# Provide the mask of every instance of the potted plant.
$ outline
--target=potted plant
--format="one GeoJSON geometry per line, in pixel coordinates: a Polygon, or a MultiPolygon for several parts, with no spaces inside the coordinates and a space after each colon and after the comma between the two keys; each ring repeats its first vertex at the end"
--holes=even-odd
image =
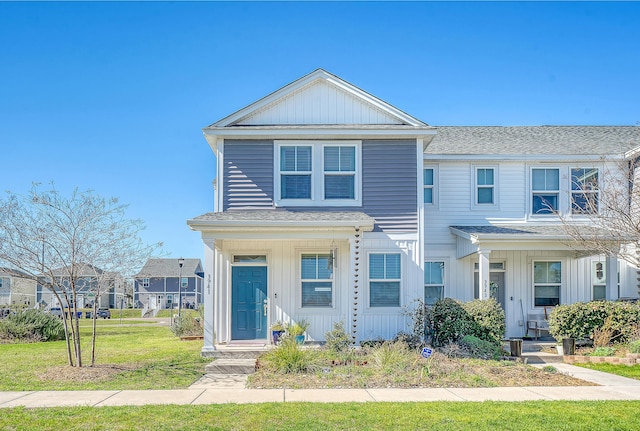
{"type": "Polygon", "coordinates": [[[272,336],[273,344],[278,344],[278,343],[282,337],[282,334],[285,332],[286,328],[284,324],[280,321],[278,320],[271,325],[272,336]]]}
{"type": "Polygon", "coordinates": [[[310,325],[308,321],[304,320],[299,320],[291,325],[288,330],[289,335],[294,338],[297,344],[303,344],[305,340],[305,336],[304,334],[310,325]]]}

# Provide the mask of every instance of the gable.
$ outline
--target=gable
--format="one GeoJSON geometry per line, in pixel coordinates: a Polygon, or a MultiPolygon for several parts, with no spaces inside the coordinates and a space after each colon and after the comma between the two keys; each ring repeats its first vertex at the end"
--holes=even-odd
{"type": "Polygon", "coordinates": [[[258,101],[215,123],[212,127],[255,126],[330,125],[372,125],[395,126],[426,126],[426,124],[414,118],[372,95],[321,69],[318,69],[258,101]]]}

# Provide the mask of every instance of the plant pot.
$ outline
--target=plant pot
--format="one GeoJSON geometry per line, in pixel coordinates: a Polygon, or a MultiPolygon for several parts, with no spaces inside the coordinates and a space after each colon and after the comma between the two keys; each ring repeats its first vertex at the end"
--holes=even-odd
{"type": "Polygon", "coordinates": [[[295,342],[300,345],[304,344],[305,339],[305,335],[298,335],[296,336],[295,337],[295,342]]]}
{"type": "Polygon", "coordinates": [[[563,353],[566,355],[574,355],[575,353],[575,347],[576,343],[574,338],[563,338],[562,343],[563,349],[563,353]]]}
{"type": "Polygon", "coordinates": [[[278,344],[282,336],[282,334],[286,331],[282,330],[273,330],[272,332],[272,336],[273,344],[276,345],[278,344]]]}

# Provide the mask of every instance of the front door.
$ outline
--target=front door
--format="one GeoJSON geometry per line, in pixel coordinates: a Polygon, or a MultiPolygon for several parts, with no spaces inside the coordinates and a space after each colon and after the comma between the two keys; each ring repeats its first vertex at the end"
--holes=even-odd
{"type": "Polygon", "coordinates": [[[240,340],[267,339],[267,310],[266,306],[267,294],[267,266],[233,266],[232,271],[232,340],[240,340]]]}

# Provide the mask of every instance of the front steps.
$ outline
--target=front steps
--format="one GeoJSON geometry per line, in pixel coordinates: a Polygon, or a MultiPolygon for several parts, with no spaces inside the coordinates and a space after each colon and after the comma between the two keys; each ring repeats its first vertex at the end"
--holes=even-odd
{"type": "Polygon", "coordinates": [[[217,346],[212,356],[216,359],[205,367],[206,374],[229,375],[245,375],[254,374],[256,367],[256,359],[262,354],[271,348],[268,344],[236,344],[217,346]]]}

